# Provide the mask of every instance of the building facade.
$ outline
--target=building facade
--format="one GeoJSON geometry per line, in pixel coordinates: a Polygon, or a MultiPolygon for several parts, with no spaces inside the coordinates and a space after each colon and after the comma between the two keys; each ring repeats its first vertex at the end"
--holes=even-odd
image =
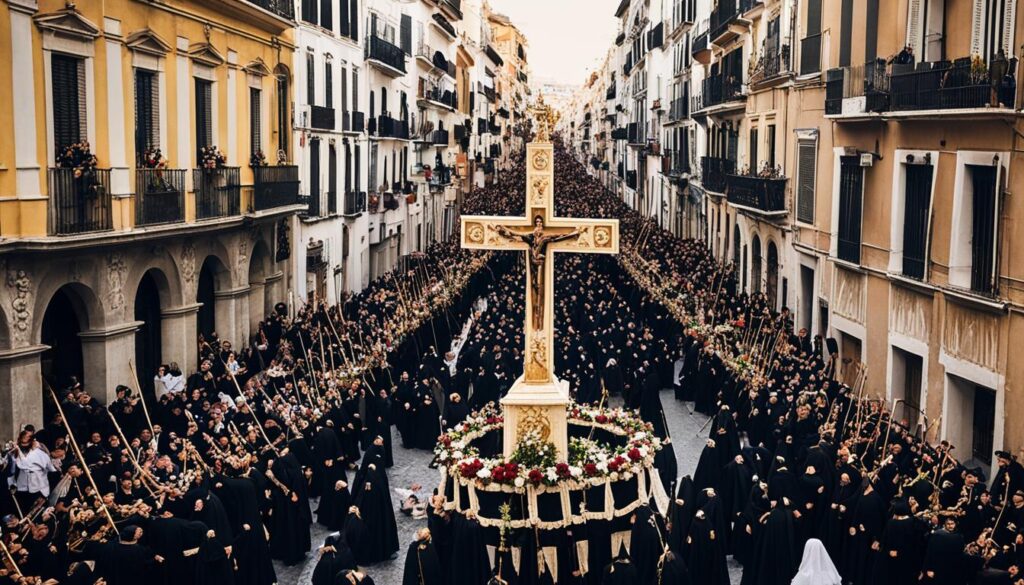
{"type": "Polygon", "coordinates": [[[576,93],[562,130],[572,134],[572,147],[611,190],[676,234],[703,239],[718,258],[734,266],[742,289],[765,294],[775,308],[790,307],[797,327],[836,340],[843,378],[852,384],[862,379],[866,395],[888,400],[902,419],[958,446],[960,459],[988,467],[996,449],[1017,450],[1024,442],[1024,429],[1008,424],[1024,407],[1011,391],[1024,369],[1010,358],[1010,341],[1021,321],[1020,266],[1013,255],[1018,208],[1010,194],[1020,189],[1018,142],[1021,132],[1018,78],[1022,25],[1015,0],[942,1],[816,0],[622,0],[615,13],[621,32],[597,76],[576,93]]]}
{"type": "Polygon", "coordinates": [[[299,208],[297,167],[291,165],[292,15],[283,2],[255,1],[151,3],[128,0],[74,3],[55,0],[11,0],[1,4],[0,50],[8,56],[0,61],[0,121],[13,130],[0,155],[0,255],[4,277],[0,308],[0,431],[11,437],[15,423],[43,421],[45,385],[66,385],[76,378],[93,395],[108,399],[116,385],[135,380],[147,391],[158,363],[176,360],[184,370],[194,368],[199,337],[216,334],[241,344],[276,302],[286,300],[295,282],[289,263],[295,211],[299,208]],[[255,151],[283,153],[268,166],[249,165],[255,151]]]}

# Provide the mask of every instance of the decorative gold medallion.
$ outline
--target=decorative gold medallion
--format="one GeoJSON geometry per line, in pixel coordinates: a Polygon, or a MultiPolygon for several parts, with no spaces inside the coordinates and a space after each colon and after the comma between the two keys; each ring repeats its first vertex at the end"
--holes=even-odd
{"type": "Polygon", "coordinates": [[[543,151],[535,152],[532,158],[532,165],[535,170],[540,171],[544,171],[548,169],[549,165],[549,160],[547,152],[543,151]]]}
{"type": "Polygon", "coordinates": [[[468,225],[467,236],[469,242],[475,244],[479,244],[483,242],[485,230],[481,224],[474,223],[468,225]]]}
{"type": "Polygon", "coordinates": [[[606,227],[597,227],[594,231],[594,241],[597,246],[602,247],[606,247],[610,245],[612,237],[610,228],[606,227]]]}

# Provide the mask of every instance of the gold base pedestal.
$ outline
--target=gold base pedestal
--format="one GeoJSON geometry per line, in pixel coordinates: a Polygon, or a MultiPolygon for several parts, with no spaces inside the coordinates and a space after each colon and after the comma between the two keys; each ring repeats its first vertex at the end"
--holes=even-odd
{"type": "Polygon", "coordinates": [[[521,376],[513,385],[506,397],[501,400],[504,421],[503,442],[503,451],[506,458],[510,457],[521,437],[531,430],[537,430],[542,440],[555,444],[557,461],[566,461],[568,453],[567,414],[566,408],[569,402],[569,397],[557,383],[527,384],[521,376]]]}

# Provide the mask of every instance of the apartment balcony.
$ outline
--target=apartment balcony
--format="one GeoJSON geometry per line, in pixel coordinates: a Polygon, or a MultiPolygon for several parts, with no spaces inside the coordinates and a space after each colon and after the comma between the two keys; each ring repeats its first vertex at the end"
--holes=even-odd
{"type": "Polygon", "coordinates": [[[351,111],[349,112],[345,112],[342,119],[343,124],[342,129],[343,133],[359,134],[365,131],[365,116],[363,112],[355,111],[351,111]]]}
{"type": "Polygon", "coordinates": [[[345,197],[343,207],[343,215],[348,216],[356,216],[366,211],[367,207],[367,198],[365,192],[350,192],[345,194],[345,197]]]}
{"type": "Polygon", "coordinates": [[[439,13],[432,14],[432,16],[430,24],[433,26],[447,38],[451,41],[454,41],[457,37],[457,33],[454,27],[445,16],[439,13]]]}
{"type": "Polygon", "coordinates": [[[254,167],[254,188],[253,209],[258,212],[297,204],[299,195],[299,167],[294,165],[254,167]]]}
{"type": "Polygon", "coordinates": [[[485,96],[489,102],[494,103],[496,100],[495,90],[494,87],[483,86],[483,92],[485,96]]]}
{"type": "Polygon", "coordinates": [[[253,23],[268,31],[275,33],[280,33],[295,26],[294,5],[294,0],[218,0],[220,1],[205,3],[211,8],[227,15],[231,18],[253,23]]]}
{"type": "Polygon", "coordinates": [[[425,141],[426,143],[438,146],[447,146],[450,141],[450,134],[448,130],[434,130],[427,135],[425,141]]]}
{"type": "Polygon", "coordinates": [[[645,146],[646,144],[645,128],[638,123],[631,123],[627,125],[627,140],[629,145],[634,147],[645,146]]]}
{"type": "Polygon", "coordinates": [[[742,81],[731,75],[718,75],[702,80],[702,92],[692,97],[692,112],[698,112],[715,108],[722,111],[735,109],[742,106],[746,96],[742,93],[742,81]]]}
{"type": "Polygon", "coordinates": [[[614,100],[616,96],[616,87],[613,83],[606,91],[606,100],[614,100]]]}
{"type": "Polygon", "coordinates": [[[71,235],[110,230],[113,226],[112,217],[112,201],[110,191],[110,169],[89,169],[76,175],[76,168],[49,168],[48,172],[49,204],[49,229],[51,235],[71,235]]]}
{"type": "Polygon", "coordinates": [[[405,53],[401,48],[377,36],[372,35],[367,37],[365,52],[365,58],[369,64],[388,76],[394,78],[404,76],[406,72],[405,53]]]}
{"type": "Polygon", "coordinates": [[[612,140],[628,140],[628,133],[627,128],[615,128],[611,130],[610,136],[612,140]]]}
{"type": "Polygon", "coordinates": [[[718,0],[718,6],[711,12],[709,32],[709,42],[718,47],[724,47],[749,31],[752,22],[740,16],[751,9],[755,3],[751,0],[718,0]]]}
{"type": "Polygon", "coordinates": [[[801,40],[801,59],[799,72],[801,76],[814,74],[821,72],[821,52],[822,36],[820,33],[806,37],[801,40]]]}
{"type": "Polygon", "coordinates": [[[634,190],[637,188],[637,170],[627,170],[625,180],[627,187],[634,190]]]}
{"type": "Polygon", "coordinates": [[[790,72],[790,49],[789,45],[780,45],[782,46],[773,48],[763,47],[760,60],[756,63],[750,77],[750,85],[763,84],[783,77],[790,72]]]}
{"type": "Polygon", "coordinates": [[[498,123],[494,122],[488,122],[488,131],[493,135],[501,135],[501,127],[498,123]]]}
{"type": "Polygon", "coordinates": [[[689,108],[690,102],[689,98],[685,96],[677,98],[671,102],[669,110],[669,122],[671,123],[683,121],[689,117],[689,108]]]}
{"type": "Polygon", "coordinates": [[[376,118],[370,120],[369,127],[369,134],[374,137],[381,139],[409,140],[410,136],[409,125],[408,121],[400,120],[385,115],[381,115],[376,118]]]}
{"type": "Polygon", "coordinates": [[[211,169],[193,169],[193,183],[196,201],[196,218],[200,220],[240,215],[240,167],[223,167],[211,169]]]}
{"type": "Polygon", "coordinates": [[[135,188],[135,226],[144,226],[180,222],[185,220],[185,181],[186,169],[137,169],[135,188]]]}
{"type": "Polygon", "coordinates": [[[855,120],[870,117],[905,118],[963,116],[969,117],[1014,115],[1016,82],[1012,75],[1006,75],[994,88],[986,70],[972,70],[971,58],[962,58],[952,62],[925,62],[914,64],[888,64],[882,59],[860,66],[831,69],[826,73],[826,115],[842,120],[855,120]]]}
{"type": "Polygon", "coordinates": [[[399,198],[395,193],[391,192],[387,192],[383,194],[383,206],[384,210],[389,211],[393,211],[398,209],[400,205],[399,198]]]}
{"type": "Polygon", "coordinates": [[[783,177],[779,178],[762,177],[750,175],[744,175],[726,174],[726,182],[727,200],[731,204],[760,215],[773,216],[781,216],[786,214],[785,199],[785,191],[787,179],[783,177]]]}
{"type": "Polygon", "coordinates": [[[425,80],[421,78],[418,86],[417,103],[422,107],[432,107],[443,111],[454,112],[457,108],[457,98],[454,88],[447,88],[440,86],[434,86],[425,80]]]}
{"type": "Polygon", "coordinates": [[[685,150],[672,149],[670,150],[665,150],[662,159],[662,174],[674,178],[679,178],[690,173],[688,154],[685,150]]]}
{"type": "Polygon", "coordinates": [[[330,130],[335,130],[335,112],[334,108],[312,105],[310,107],[311,114],[310,119],[311,127],[315,129],[330,130]]]}
{"type": "Polygon", "coordinates": [[[445,14],[448,17],[453,20],[460,20],[464,17],[461,8],[461,0],[439,0],[438,5],[445,14]]]}
{"type": "Polygon", "coordinates": [[[506,108],[502,107],[497,110],[497,115],[505,119],[510,119],[510,114],[509,112],[506,108]]]}
{"type": "Polygon", "coordinates": [[[623,76],[628,77],[633,68],[635,63],[634,58],[632,52],[627,54],[627,55],[624,61],[623,68],[623,76]]]}
{"type": "Polygon", "coordinates": [[[693,41],[691,47],[691,56],[698,62],[704,65],[710,64],[712,53],[709,43],[709,32],[705,27],[703,31],[696,36],[693,41]]]}
{"type": "Polygon", "coordinates": [[[731,160],[717,157],[705,156],[701,158],[701,182],[706,190],[719,194],[723,194],[726,192],[728,176],[735,173],[735,162],[731,160]]]}

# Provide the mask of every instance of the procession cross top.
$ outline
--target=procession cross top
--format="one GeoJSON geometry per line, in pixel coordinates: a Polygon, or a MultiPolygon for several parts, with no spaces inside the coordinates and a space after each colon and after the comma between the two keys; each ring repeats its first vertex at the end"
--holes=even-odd
{"type": "Polygon", "coordinates": [[[503,250],[520,250],[525,252],[527,264],[524,375],[520,380],[529,385],[554,385],[553,348],[554,252],[571,252],[617,254],[619,250],[619,225],[616,219],[555,218],[553,201],[554,181],[553,145],[549,142],[534,142],[527,146],[527,172],[526,217],[482,216],[461,216],[462,247],[472,249],[503,250]]]}

